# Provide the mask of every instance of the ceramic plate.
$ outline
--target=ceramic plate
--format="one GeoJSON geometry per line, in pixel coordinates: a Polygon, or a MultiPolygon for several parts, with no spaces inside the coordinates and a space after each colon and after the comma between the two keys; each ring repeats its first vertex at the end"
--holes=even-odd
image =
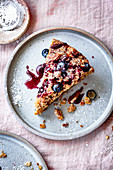
{"type": "Polygon", "coordinates": [[[37,165],[37,163],[42,166],[44,170],[48,170],[48,169],[42,157],[38,151],[28,142],[24,139],[14,134],[7,132],[0,131],[0,153],[1,155],[1,151],[5,151],[3,152],[7,154],[7,157],[3,158],[0,158],[0,169],[5,170],[31,170],[33,167],[36,170],[38,170],[39,169],[37,165]],[[29,161],[30,161],[32,165],[30,167],[26,167],[24,164],[29,161]]]}
{"type": "Polygon", "coordinates": [[[92,35],[84,31],[79,29],[66,27],[67,28],[61,28],[51,28],[46,30],[42,30],[32,34],[16,47],[11,57],[7,67],[5,81],[5,90],[9,105],[12,111],[18,119],[27,129],[40,136],[47,138],[59,140],[66,140],[80,137],[87,134],[91,132],[101,125],[108,117],[112,111],[113,101],[113,68],[112,57],[108,49],[104,46],[105,45],[92,35]],[[53,37],[65,42],[74,47],[79,51],[85,55],[88,59],[90,63],[95,69],[95,73],[90,75],[85,79],[77,85],[72,88],[68,93],[63,95],[63,99],[65,96],[68,100],[68,97],[81,87],[83,86],[83,91],[86,95],[87,90],[93,89],[97,92],[97,97],[95,101],[93,101],[91,105],[83,105],[85,106],[76,105],[77,108],[75,112],[71,113],[67,113],[68,104],[60,106],[58,105],[57,107],[62,110],[64,117],[64,121],[59,121],[54,114],[54,103],[50,105],[46,111],[41,115],[34,115],[34,104],[37,94],[37,89],[30,90],[26,88],[25,84],[24,84],[28,77],[26,74],[26,66],[28,65],[31,70],[32,68],[34,73],[37,66],[41,63],[45,62],[45,58],[42,57],[41,53],[44,48],[49,48],[53,37]],[[46,129],[40,129],[40,124],[46,119],[46,129]],[[69,126],[66,128],[61,125],[65,123],[69,123],[69,126]],[[87,85],[82,84],[87,82],[87,85]],[[83,128],[79,126],[82,124],[83,128]],[[75,122],[78,121],[78,123],[75,122]]]}

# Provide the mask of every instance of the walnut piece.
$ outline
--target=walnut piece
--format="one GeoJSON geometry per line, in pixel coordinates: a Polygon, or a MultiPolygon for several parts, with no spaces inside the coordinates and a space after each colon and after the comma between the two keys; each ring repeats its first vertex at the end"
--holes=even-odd
{"type": "Polygon", "coordinates": [[[72,104],[68,107],[67,111],[70,113],[75,111],[76,110],[76,106],[72,104]]]}
{"type": "Polygon", "coordinates": [[[56,109],[56,107],[54,113],[56,115],[59,120],[63,120],[63,118],[62,111],[60,109],[56,109]]]}

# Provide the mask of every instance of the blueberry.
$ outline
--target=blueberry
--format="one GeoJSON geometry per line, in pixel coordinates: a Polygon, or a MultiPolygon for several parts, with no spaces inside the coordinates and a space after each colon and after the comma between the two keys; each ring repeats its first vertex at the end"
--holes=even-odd
{"type": "Polygon", "coordinates": [[[54,84],[52,88],[54,92],[58,92],[62,91],[63,87],[61,83],[57,83],[59,84],[54,84]]]}
{"type": "Polygon", "coordinates": [[[69,66],[67,62],[65,62],[65,70],[67,70],[69,66]]]}
{"type": "Polygon", "coordinates": [[[45,59],[48,53],[49,53],[49,49],[43,49],[42,54],[42,55],[45,59]]]}
{"type": "Polygon", "coordinates": [[[88,63],[84,63],[85,67],[88,68],[90,67],[88,63]]]}
{"type": "Polygon", "coordinates": [[[63,72],[62,70],[61,75],[64,79],[67,75],[68,74],[64,71],[63,72]]]}
{"type": "Polygon", "coordinates": [[[58,63],[57,68],[59,70],[63,71],[68,69],[68,65],[67,62],[60,61],[62,62],[58,63]]]}
{"type": "Polygon", "coordinates": [[[60,70],[65,66],[65,63],[64,62],[60,62],[59,64],[58,62],[57,69],[60,70]]]}
{"type": "Polygon", "coordinates": [[[95,91],[92,89],[90,90],[88,90],[86,94],[86,96],[90,98],[90,100],[94,100],[95,99],[97,95],[95,91]]]}
{"type": "Polygon", "coordinates": [[[80,68],[85,72],[88,72],[90,68],[90,65],[88,63],[84,63],[84,66],[80,68]],[[85,67],[84,67],[85,66],[85,67]]]}

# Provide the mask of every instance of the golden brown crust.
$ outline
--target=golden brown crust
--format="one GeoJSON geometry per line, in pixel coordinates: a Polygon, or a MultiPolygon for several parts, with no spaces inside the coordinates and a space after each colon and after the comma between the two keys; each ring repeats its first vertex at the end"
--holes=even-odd
{"type": "Polygon", "coordinates": [[[93,67],[89,65],[89,61],[78,51],[74,48],[70,46],[66,43],[64,43],[58,40],[53,39],[50,47],[49,52],[46,58],[46,65],[47,65],[44,71],[43,77],[43,81],[45,81],[50,82],[46,89],[44,89],[44,92],[40,92],[37,98],[36,97],[35,107],[36,109],[35,114],[40,114],[54,101],[64,92],[70,89],[70,88],[78,83],[88,75],[94,72],[94,68],[93,67]],[[62,71],[56,70],[55,71],[54,64],[55,61],[64,60],[62,59],[66,56],[67,56],[66,60],[72,67],[76,66],[75,67],[74,69],[70,68],[68,68],[67,73],[68,75],[64,77],[62,77],[61,72],[62,71]],[[55,77],[57,79],[57,83],[62,83],[64,80],[63,89],[59,92],[57,92],[57,93],[53,91],[53,84],[51,80],[54,80],[55,77]],[[90,66],[89,70],[84,72],[81,68],[85,68],[85,63],[88,63],[89,67],[90,66]],[[69,79],[73,79],[72,80],[71,84],[66,83],[69,79]],[[52,69],[53,71],[49,70],[52,69]],[[74,74],[73,72],[74,70],[74,74]]]}

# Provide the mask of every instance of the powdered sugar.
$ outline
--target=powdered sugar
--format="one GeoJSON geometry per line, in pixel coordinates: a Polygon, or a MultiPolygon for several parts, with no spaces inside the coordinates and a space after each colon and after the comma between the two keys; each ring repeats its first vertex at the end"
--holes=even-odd
{"type": "Polygon", "coordinates": [[[16,1],[12,0],[1,0],[0,3],[0,25],[1,29],[5,31],[7,30],[11,30],[20,26],[22,23],[24,19],[25,11],[24,7],[16,1]]]}

